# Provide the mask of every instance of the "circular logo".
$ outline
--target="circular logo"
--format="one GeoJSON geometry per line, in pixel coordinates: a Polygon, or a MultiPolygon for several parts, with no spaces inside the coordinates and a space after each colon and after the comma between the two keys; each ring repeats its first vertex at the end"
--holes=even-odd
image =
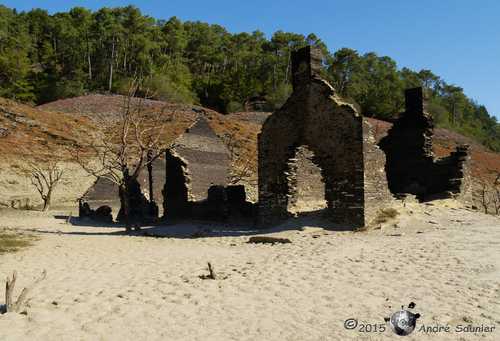
{"type": "Polygon", "coordinates": [[[411,334],[415,328],[416,324],[416,316],[409,311],[405,310],[399,310],[393,314],[390,320],[390,327],[392,331],[396,334],[401,336],[405,336],[411,334]]]}

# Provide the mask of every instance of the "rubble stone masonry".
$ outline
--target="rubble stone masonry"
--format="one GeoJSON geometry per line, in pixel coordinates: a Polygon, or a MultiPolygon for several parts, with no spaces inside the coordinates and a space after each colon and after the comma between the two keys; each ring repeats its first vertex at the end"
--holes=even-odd
{"type": "Polygon", "coordinates": [[[324,198],[327,203],[326,216],[334,221],[347,224],[364,226],[374,218],[378,210],[392,202],[392,197],[387,188],[383,166],[385,162],[384,155],[375,144],[370,127],[351,105],[341,101],[330,84],[320,78],[322,65],[321,49],[314,47],[308,47],[293,53],[293,92],[283,107],[266,120],[259,135],[259,214],[257,220],[258,225],[268,225],[290,216],[287,208],[296,191],[290,184],[290,160],[294,159],[299,147],[306,146],[313,154],[312,161],[319,167],[324,185],[324,198]],[[376,207],[366,207],[377,202],[376,207]]]}
{"type": "Polygon", "coordinates": [[[406,109],[399,119],[395,121],[387,136],[382,139],[379,143],[380,148],[385,152],[387,157],[386,170],[389,188],[393,194],[398,195],[404,193],[409,193],[414,195],[421,201],[450,197],[456,198],[465,202],[469,200],[470,192],[471,172],[470,149],[468,145],[459,146],[449,157],[437,158],[433,152],[432,143],[432,138],[435,128],[434,117],[428,112],[428,89],[424,87],[419,87],[405,90],[406,109]]]}

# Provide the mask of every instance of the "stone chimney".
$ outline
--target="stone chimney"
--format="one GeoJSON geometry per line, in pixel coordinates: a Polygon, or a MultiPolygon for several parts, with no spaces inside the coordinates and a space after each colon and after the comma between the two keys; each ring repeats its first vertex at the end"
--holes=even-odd
{"type": "Polygon", "coordinates": [[[322,52],[320,48],[315,46],[309,46],[292,52],[292,77],[293,87],[294,91],[297,86],[309,83],[312,78],[317,77],[321,78],[322,72],[322,52]]]}
{"type": "Polygon", "coordinates": [[[416,87],[418,88],[406,89],[405,92],[405,103],[406,113],[411,113],[412,115],[425,116],[429,114],[428,107],[428,88],[424,87],[416,87]]]}

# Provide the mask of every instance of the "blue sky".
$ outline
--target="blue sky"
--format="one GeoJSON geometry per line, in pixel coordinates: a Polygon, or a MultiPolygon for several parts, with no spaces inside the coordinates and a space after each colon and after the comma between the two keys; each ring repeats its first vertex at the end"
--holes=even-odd
{"type": "MultiPolygon", "coordinates": [[[[142,13],[158,19],[166,19],[175,16],[182,21],[199,21],[220,25],[232,33],[263,31],[269,40],[273,33],[279,30],[307,35],[313,32],[328,46],[328,50],[333,53],[344,46],[357,51],[361,55],[371,51],[380,56],[388,56],[395,60],[399,69],[406,67],[414,71],[429,69],[447,83],[462,87],[467,96],[486,106],[490,114],[500,119],[500,96],[499,92],[500,74],[499,57],[500,51],[500,1],[496,0],[344,0],[266,0],[222,0],[218,1],[186,0],[167,1],[150,0],[132,2],[142,13]]],[[[87,1],[70,0],[24,1],[3,0],[2,4],[10,8],[27,11],[38,7],[46,10],[51,14],[68,11],[76,5],[95,11],[103,7],[128,6],[131,2],[115,0],[87,1]]]]}

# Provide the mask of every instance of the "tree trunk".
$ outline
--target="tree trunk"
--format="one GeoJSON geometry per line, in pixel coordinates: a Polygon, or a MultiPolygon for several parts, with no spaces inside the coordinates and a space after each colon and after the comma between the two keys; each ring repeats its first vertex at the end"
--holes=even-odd
{"type": "Polygon", "coordinates": [[[125,76],[126,77],[128,76],[126,71],[127,59],[128,40],[126,40],[124,48],[124,56],[123,69],[123,73],[125,76]]]}
{"type": "Polygon", "coordinates": [[[164,72],[164,76],[167,76],[169,70],[171,58],[172,53],[170,51],[169,55],[166,65],[165,71],[164,72]]]}
{"type": "Polygon", "coordinates": [[[48,190],[47,196],[46,194],[43,199],[44,201],[44,206],[42,211],[44,212],[48,211],[49,207],[51,203],[51,198],[53,191],[53,186],[50,186],[48,190]]]}
{"type": "Polygon", "coordinates": [[[115,50],[115,37],[113,33],[112,44],[112,48],[111,55],[109,63],[109,72],[108,87],[108,91],[111,91],[112,87],[113,71],[113,65],[114,59],[113,61],[115,50]]]}
{"type": "Polygon", "coordinates": [[[276,66],[276,61],[273,66],[273,84],[275,95],[277,92],[277,83],[276,66]]]}
{"type": "Polygon", "coordinates": [[[154,191],[153,180],[153,168],[151,158],[152,160],[152,150],[149,150],[147,154],[147,158],[148,162],[147,167],[148,172],[149,192],[149,202],[150,200],[149,209],[149,213],[151,216],[155,216],[155,212],[156,213],[154,209],[155,205],[154,196],[153,189],[154,191]]]}
{"type": "Polygon", "coordinates": [[[125,224],[126,232],[129,233],[132,231],[131,213],[130,200],[130,192],[128,186],[124,185],[120,186],[121,191],[123,207],[124,216],[125,220],[125,224]]]}
{"type": "Polygon", "coordinates": [[[93,88],[92,87],[92,70],[91,63],[90,48],[88,35],[86,23],[84,21],[83,23],[83,27],[84,25],[86,39],[87,51],[88,66],[89,78],[89,89],[93,88]]]}

